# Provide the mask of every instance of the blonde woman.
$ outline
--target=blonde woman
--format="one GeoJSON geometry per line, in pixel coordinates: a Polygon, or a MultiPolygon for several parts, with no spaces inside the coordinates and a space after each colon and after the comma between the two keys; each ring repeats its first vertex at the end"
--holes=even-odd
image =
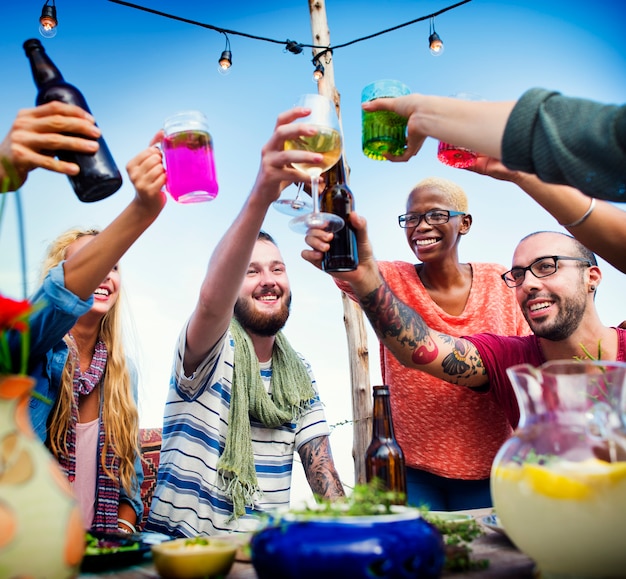
{"type": "Polygon", "coordinates": [[[42,306],[31,319],[31,338],[30,375],[36,377],[37,383],[30,407],[33,425],[40,438],[45,441],[67,475],[83,512],[86,528],[101,531],[134,531],[143,509],[139,493],[142,473],[138,444],[138,422],[136,373],[125,357],[121,336],[120,302],[121,280],[118,261],[130,246],[156,218],[165,204],[165,197],[161,190],[165,177],[159,150],[151,146],[133,159],[126,168],[136,190],[136,196],[126,209],[102,232],[73,230],[63,234],[52,243],[44,265],[43,282],[32,301],[42,306]]]}

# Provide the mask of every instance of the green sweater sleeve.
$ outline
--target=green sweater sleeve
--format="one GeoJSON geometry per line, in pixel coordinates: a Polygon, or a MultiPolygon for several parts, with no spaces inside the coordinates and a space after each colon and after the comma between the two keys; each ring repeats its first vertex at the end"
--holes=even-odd
{"type": "Polygon", "coordinates": [[[564,96],[557,92],[534,87],[524,93],[512,111],[505,129],[502,144],[502,161],[510,169],[533,173],[546,182],[570,185],[593,197],[611,201],[626,202],[626,105],[608,105],[585,99],[564,96]]]}

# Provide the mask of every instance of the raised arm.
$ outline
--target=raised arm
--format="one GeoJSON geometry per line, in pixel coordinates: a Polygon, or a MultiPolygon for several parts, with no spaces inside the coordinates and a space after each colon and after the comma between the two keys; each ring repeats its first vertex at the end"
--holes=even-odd
{"type": "MultiPolygon", "coordinates": [[[[351,272],[334,272],[333,277],[349,283],[379,339],[404,366],[421,370],[450,383],[471,387],[482,387],[488,379],[479,354],[474,345],[467,340],[434,331],[424,321],[420,315],[397,298],[386,283],[378,269],[367,234],[365,219],[352,212],[351,221],[357,235],[359,262],[358,268],[351,272]]],[[[328,250],[332,234],[320,229],[311,229],[304,240],[313,250],[303,250],[302,257],[320,269],[323,252],[328,250]]]]}
{"type": "Polygon", "coordinates": [[[0,191],[15,191],[26,181],[28,172],[38,167],[68,175],[76,175],[79,171],[78,165],[60,160],[54,157],[53,151],[67,150],[93,154],[99,148],[96,140],[101,133],[92,116],[79,107],[55,101],[43,105],[18,111],[17,115],[10,130],[0,145],[0,186],[0,191]]]}
{"type": "Polygon", "coordinates": [[[385,110],[392,111],[408,119],[408,128],[407,149],[402,156],[388,156],[389,160],[398,162],[407,161],[419,151],[426,137],[431,137],[482,152],[500,159],[502,137],[509,115],[515,104],[515,101],[507,102],[468,101],[447,97],[431,96],[412,94],[402,97],[377,99],[362,104],[363,109],[368,111],[385,110]]]}
{"type": "Polygon", "coordinates": [[[301,123],[291,123],[297,118],[308,115],[308,111],[296,107],[278,116],[274,133],[262,150],[261,165],[253,188],[239,214],[220,241],[211,256],[206,274],[201,286],[198,301],[190,319],[187,331],[187,346],[184,363],[186,374],[192,372],[226,330],[230,322],[241,285],[249,265],[253,249],[267,211],[272,202],[278,198],[283,187],[292,182],[303,182],[310,178],[306,174],[295,169],[290,164],[296,161],[321,162],[322,158],[320,154],[301,151],[284,151],[285,140],[301,135],[313,135],[315,129],[301,123]]]}
{"type": "MultiPolygon", "coordinates": [[[[130,247],[158,216],[166,202],[165,194],[161,190],[165,182],[165,174],[161,160],[161,153],[156,147],[150,146],[129,162],[126,168],[130,178],[136,190],[136,195],[131,202],[112,223],[86,245],[70,257],[64,264],[65,286],[82,299],[88,298],[130,247]]],[[[158,142],[159,134],[153,139],[152,144],[158,142]]]]}
{"type": "Polygon", "coordinates": [[[333,499],[345,496],[345,493],[334,463],[332,455],[328,436],[320,436],[309,441],[301,446],[299,452],[307,480],[314,495],[327,499],[333,499]]]}
{"type": "Polygon", "coordinates": [[[407,149],[401,157],[386,156],[390,161],[407,161],[418,152],[427,136],[468,148],[501,160],[509,168],[535,173],[544,181],[573,186],[590,196],[611,201],[625,202],[626,198],[626,105],[611,105],[580,98],[564,96],[557,92],[533,87],[523,93],[518,100],[505,102],[467,101],[452,98],[414,94],[403,97],[377,99],[363,104],[365,111],[385,110],[392,111],[408,119],[407,149]]]}
{"type": "Polygon", "coordinates": [[[501,162],[496,159],[484,156],[479,156],[475,165],[467,170],[490,176],[496,179],[510,181],[517,185],[546,210],[580,242],[622,272],[626,274],[626,212],[619,208],[605,201],[595,200],[592,207],[592,198],[569,186],[549,184],[542,181],[535,175],[507,169],[501,162]]]}

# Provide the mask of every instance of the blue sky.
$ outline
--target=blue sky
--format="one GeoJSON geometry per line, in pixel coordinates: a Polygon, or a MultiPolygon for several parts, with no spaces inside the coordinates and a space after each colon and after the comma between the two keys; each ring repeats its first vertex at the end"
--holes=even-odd
{"type": "MultiPolygon", "coordinates": [[[[312,80],[311,49],[292,55],[281,45],[229,35],[234,64],[228,77],[217,74],[217,61],[226,43],[222,34],[101,0],[56,0],[60,31],[55,38],[41,40],[67,80],[82,90],[126,179],[120,192],[96,204],[80,204],[65,177],[36,170],[22,189],[29,290],[34,289],[45,247],[58,233],[72,226],[105,226],[132,199],[133,191],[123,167],[143,149],[168,115],[184,109],[199,109],[207,115],[214,142],[220,193],[212,203],[186,206],[169,201],[158,220],[131,249],[121,264],[133,329],[130,342],[142,368],[141,401],[142,424],[148,426],[160,424],[176,336],[193,307],[210,252],[240,208],[256,177],[262,145],[270,138],[277,114],[291,106],[299,94],[318,90],[312,80]]],[[[367,217],[377,258],[415,261],[396,222],[412,186],[426,176],[441,176],[458,182],[467,192],[475,224],[459,248],[462,261],[494,261],[508,267],[516,242],[527,233],[541,229],[560,230],[555,220],[513,185],[443,166],[436,159],[436,142],[428,139],[419,155],[404,165],[368,160],[360,151],[360,91],[364,85],[381,78],[397,78],[419,93],[447,95],[469,91],[490,100],[513,100],[529,87],[540,86],[609,103],[624,103],[626,92],[626,38],[623,33],[626,10],[623,3],[546,0],[473,1],[436,18],[435,27],[445,44],[445,53],[436,59],[428,51],[429,22],[424,21],[334,52],[335,83],[340,94],[346,154],[357,210],[367,217]]],[[[287,263],[294,294],[293,311],[285,333],[312,362],[331,424],[351,419],[347,349],[339,294],[330,279],[299,258],[305,241],[287,227],[288,218],[272,209],[264,226],[277,240],[287,263]]],[[[215,2],[147,0],[136,3],[186,18],[263,37],[313,44],[307,0],[274,0],[265,3],[237,0],[215,2]]],[[[0,43],[3,82],[0,112],[0,134],[6,134],[18,109],[33,106],[36,92],[21,43],[38,35],[38,20],[44,0],[31,0],[3,5],[4,28],[0,43]]],[[[435,12],[455,2],[423,1],[326,0],[331,44],[338,45],[435,12]]],[[[0,229],[0,292],[19,298],[21,281],[15,220],[16,202],[10,197],[0,229]]],[[[603,282],[598,292],[598,307],[604,323],[614,325],[626,318],[624,276],[605,264],[603,282]]],[[[352,481],[351,427],[340,426],[331,437],[342,477],[352,481]]],[[[370,332],[371,383],[380,383],[377,343],[370,332]]]]}

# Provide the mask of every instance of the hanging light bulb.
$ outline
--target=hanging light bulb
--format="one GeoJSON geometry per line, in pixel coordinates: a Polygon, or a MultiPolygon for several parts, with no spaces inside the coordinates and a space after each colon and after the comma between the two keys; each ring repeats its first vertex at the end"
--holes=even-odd
{"type": "Polygon", "coordinates": [[[232,66],[232,53],[230,49],[230,43],[227,35],[224,33],[226,40],[226,46],[224,51],[222,51],[220,58],[218,62],[218,71],[221,75],[225,75],[229,74],[232,66]]]}
{"type": "Polygon", "coordinates": [[[224,50],[221,55],[219,62],[218,71],[223,75],[229,74],[232,63],[232,53],[228,50],[224,50]]]}
{"type": "Polygon", "coordinates": [[[324,68],[322,64],[318,62],[317,61],[313,74],[313,81],[317,83],[318,82],[323,78],[324,74],[324,68]]]}
{"type": "Polygon", "coordinates": [[[330,62],[330,58],[332,54],[332,50],[329,48],[327,48],[319,52],[313,57],[312,62],[315,66],[314,71],[312,77],[313,82],[318,83],[324,77],[325,71],[324,67],[320,61],[320,60],[324,55],[328,65],[330,62]]]}
{"type": "Polygon", "coordinates": [[[444,51],[444,46],[442,41],[438,34],[435,32],[429,36],[429,45],[430,51],[433,56],[440,56],[444,51]]]}
{"type": "Polygon", "coordinates": [[[40,22],[39,31],[42,36],[46,38],[51,38],[56,36],[58,24],[56,11],[55,0],[52,0],[52,5],[49,4],[50,0],[47,0],[42,8],[42,12],[39,21],[40,22]]]}
{"type": "Polygon", "coordinates": [[[440,56],[444,51],[444,46],[443,42],[440,37],[435,30],[434,25],[434,18],[431,18],[430,28],[429,43],[429,47],[430,51],[433,56],[440,56]]]}

